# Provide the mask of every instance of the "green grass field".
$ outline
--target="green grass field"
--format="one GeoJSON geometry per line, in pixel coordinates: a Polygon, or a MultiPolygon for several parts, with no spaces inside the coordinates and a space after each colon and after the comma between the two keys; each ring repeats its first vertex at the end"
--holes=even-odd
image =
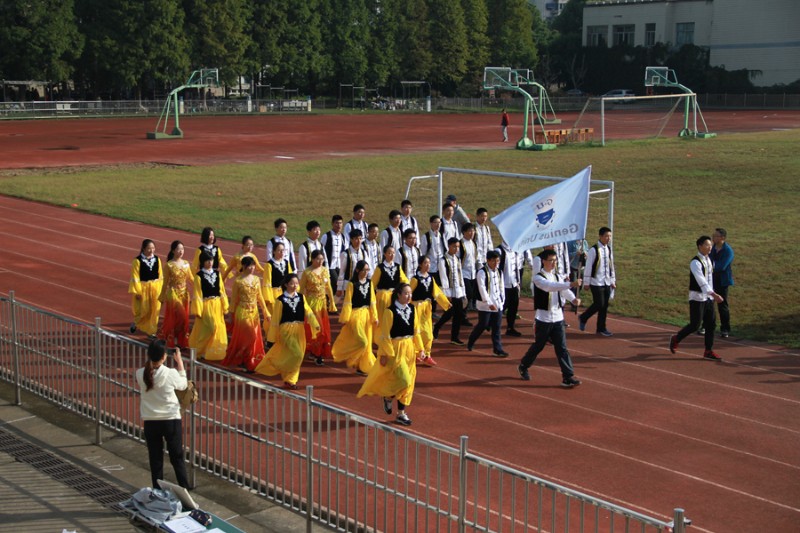
{"type": "MultiPolygon", "coordinates": [[[[695,238],[718,227],[726,228],[736,255],[734,270],[736,285],[730,292],[733,335],[800,348],[800,307],[792,276],[795,267],[790,230],[799,226],[800,130],[765,133],[728,135],[706,140],[669,139],[616,142],[605,147],[567,146],[550,152],[496,151],[441,152],[378,157],[199,167],[120,168],[65,172],[0,173],[0,193],[65,206],[75,205],[88,212],[198,232],[206,224],[215,228],[218,236],[236,240],[249,233],[262,245],[272,234],[272,221],[279,216],[288,220],[292,240],[301,241],[307,220],[316,219],[327,229],[331,214],[338,213],[348,220],[354,203],[364,203],[368,220],[385,226],[388,210],[398,207],[410,176],[429,174],[444,166],[567,177],[592,164],[594,179],[615,181],[614,239],[619,285],[611,312],[682,326],[687,319],[688,262],[695,253],[695,238]]],[[[445,194],[454,193],[470,214],[481,205],[494,214],[544,186],[540,183],[475,176],[447,176],[445,194]]],[[[423,228],[435,204],[430,190],[412,193],[423,228]]],[[[607,199],[592,199],[590,228],[606,224],[607,199]]],[[[586,237],[592,243],[596,237],[594,231],[586,237]]]]}

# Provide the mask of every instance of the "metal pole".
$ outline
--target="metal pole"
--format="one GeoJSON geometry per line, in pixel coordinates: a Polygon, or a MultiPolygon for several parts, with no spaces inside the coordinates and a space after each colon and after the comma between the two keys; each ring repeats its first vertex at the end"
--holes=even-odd
{"type": "Polygon", "coordinates": [[[101,374],[101,317],[95,317],[95,348],[94,352],[95,368],[95,444],[99,446],[102,445],[102,428],[101,424],[102,410],[102,393],[101,389],[102,385],[101,374]]]}
{"type": "Polygon", "coordinates": [[[14,405],[18,406],[22,404],[21,399],[21,378],[20,371],[19,348],[17,327],[15,291],[11,290],[9,293],[11,304],[12,347],[12,353],[14,373],[15,391],[15,401],[14,405]]]}
{"type": "Polygon", "coordinates": [[[680,508],[674,508],[673,523],[672,533],[685,533],[686,530],[685,525],[691,525],[691,521],[685,521],[684,513],[684,509],[680,508]]]}
{"type": "Polygon", "coordinates": [[[605,146],[605,122],[604,113],[605,101],[602,97],[600,101],[601,103],[601,146],[605,146]]]}
{"type": "MultiPolygon", "coordinates": [[[[191,403],[189,413],[189,432],[190,470],[189,474],[190,478],[190,486],[196,487],[196,471],[195,467],[197,454],[196,445],[196,419],[195,412],[197,403],[191,403]]],[[[196,358],[196,349],[190,348],[189,353],[190,357],[189,362],[189,379],[196,382],[196,368],[195,364],[196,358]]]]}
{"type": "Polygon", "coordinates": [[[313,463],[312,459],[313,449],[313,410],[312,406],[313,398],[313,386],[306,386],[306,486],[306,510],[307,514],[306,527],[307,533],[312,533],[313,515],[313,463]]]}
{"type": "Polygon", "coordinates": [[[459,455],[459,484],[458,515],[457,529],[459,533],[465,533],[466,527],[467,473],[467,464],[466,460],[469,436],[461,436],[460,440],[459,455]]]}

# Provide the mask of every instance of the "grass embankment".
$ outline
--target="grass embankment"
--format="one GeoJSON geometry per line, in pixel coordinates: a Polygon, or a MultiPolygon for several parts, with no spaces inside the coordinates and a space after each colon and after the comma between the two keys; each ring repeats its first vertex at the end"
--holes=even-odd
{"type": "MultiPolygon", "coordinates": [[[[307,220],[318,219],[326,230],[332,213],[349,217],[354,202],[366,204],[368,219],[385,226],[388,210],[398,207],[410,176],[428,174],[443,166],[569,177],[591,163],[594,178],[615,181],[614,236],[619,285],[612,312],[677,325],[685,323],[688,262],[695,252],[694,240],[720,226],[726,228],[736,253],[734,271],[736,286],[731,292],[733,335],[800,348],[800,306],[792,272],[796,270],[796,244],[791,232],[800,225],[800,156],[800,130],[769,133],[726,135],[715,139],[692,141],[669,139],[612,143],[608,147],[569,146],[550,152],[493,151],[449,152],[312,161],[202,167],[113,169],[66,173],[31,173],[0,178],[0,193],[67,206],[75,204],[84,211],[198,232],[205,225],[213,226],[221,237],[237,240],[247,233],[263,244],[272,233],[272,221],[279,216],[288,220],[292,240],[301,241],[307,220]]],[[[519,180],[447,175],[445,193],[456,193],[469,213],[484,205],[494,214],[544,186],[519,180]]],[[[427,229],[427,217],[435,207],[431,191],[414,193],[419,221],[427,229]]],[[[590,228],[605,224],[607,200],[592,199],[590,228]]],[[[587,239],[592,243],[596,236],[593,229],[587,239]]]]}

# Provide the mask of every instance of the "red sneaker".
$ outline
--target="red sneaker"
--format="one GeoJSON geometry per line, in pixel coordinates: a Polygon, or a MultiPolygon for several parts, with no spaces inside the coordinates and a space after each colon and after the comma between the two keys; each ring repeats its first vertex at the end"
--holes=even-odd
{"type": "Polygon", "coordinates": [[[705,350],[703,357],[708,359],[717,360],[722,360],[722,358],[712,350],[705,350]]]}
{"type": "Polygon", "coordinates": [[[433,367],[437,366],[437,364],[435,360],[430,356],[429,356],[424,359],[423,363],[424,365],[429,367],[433,367]]]}

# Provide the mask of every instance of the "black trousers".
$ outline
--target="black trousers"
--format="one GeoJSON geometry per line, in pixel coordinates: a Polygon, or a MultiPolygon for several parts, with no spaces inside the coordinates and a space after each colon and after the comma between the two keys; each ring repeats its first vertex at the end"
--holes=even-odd
{"type": "Polygon", "coordinates": [[[452,319],[453,323],[452,322],[451,340],[454,341],[459,340],[460,331],[464,315],[464,310],[462,298],[451,298],[451,306],[439,319],[434,326],[434,330],[438,332],[441,328],[448,320],[452,319]]]}
{"type": "Polygon", "coordinates": [[[716,327],[716,320],[714,302],[713,300],[706,300],[701,302],[689,300],[690,316],[690,322],[677,333],[677,341],[679,342],[691,334],[697,332],[701,325],[705,329],[704,338],[706,350],[713,350],[714,335],[716,327]]]}
{"type": "MultiPolygon", "coordinates": [[[[438,271],[436,272],[430,272],[431,277],[432,277],[438,286],[441,287],[441,279],[439,274],[438,271]]],[[[431,308],[432,314],[436,313],[437,309],[437,302],[432,297],[431,302],[431,308]]]]}
{"type": "Polygon", "coordinates": [[[509,329],[515,329],[515,323],[519,305],[519,287],[505,288],[505,304],[507,327],[509,329]]]}
{"type": "Polygon", "coordinates": [[[583,312],[579,318],[581,322],[587,322],[596,312],[598,316],[597,318],[596,331],[601,332],[606,330],[606,318],[609,305],[611,288],[610,286],[600,286],[590,285],[593,300],[592,305],[583,312]]]}
{"type": "Polygon", "coordinates": [[[157,481],[163,478],[164,446],[165,441],[170,460],[173,467],[178,485],[185,488],[190,488],[184,461],[184,455],[182,443],[182,428],[181,419],[173,419],[169,420],[144,420],[144,435],[147,446],[151,473],[152,487],[159,488],[157,481]]]}
{"type": "Polygon", "coordinates": [[[487,328],[491,328],[491,338],[494,352],[499,352],[503,351],[500,332],[502,321],[502,310],[494,311],[484,311],[478,310],[478,320],[471,333],[468,340],[468,347],[474,346],[478,339],[487,328]]]}
{"type": "Polygon", "coordinates": [[[527,368],[533,365],[537,357],[549,340],[554,348],[562,374],[563,379],[567,379],[573,376],[574,372],[571,357],[566,346],[566,338],[564,322],[562,321],[551,323],[535,320],[535,340],[528,349],[526,353],[522,358],[521,365],[527,368]]]}
{"type": "Polygon", "coordinates": [[[723,332],[730,332],[730,313],[728,303],[728,286],[722,286],[717,276],[715,274],[713,281],[713,290],[724,299],[723,301],[717,304],[720,321],[720,330],[723,332]]]}
{"type": "Polygon", "coordinates": [[[330,282],[333,294],[336,295],[337,291],[339,275],[340,274],[340,270],[338,267],[333,269],[329,269],[329,274],[330,282]]]}

